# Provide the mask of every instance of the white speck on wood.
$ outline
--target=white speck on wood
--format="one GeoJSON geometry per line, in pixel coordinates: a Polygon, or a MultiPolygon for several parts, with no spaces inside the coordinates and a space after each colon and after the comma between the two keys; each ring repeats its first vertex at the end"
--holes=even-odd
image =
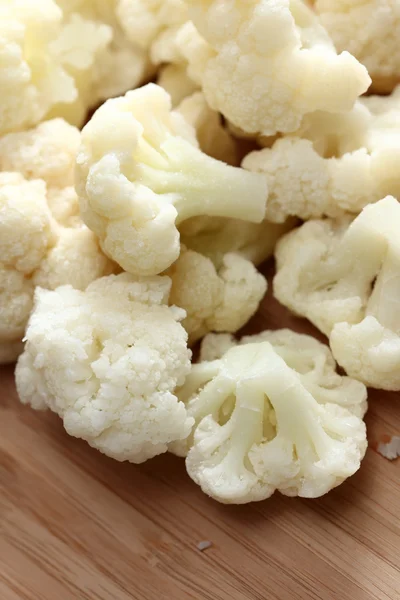
{"type": "Polygon", "coordinates": [[[377,450],[381,455],[389,460],[394,460],[400,456],[400,436],[393,436],[389,443],[379,443],[377,450]]]}
{"type": "Polygon", "coordinates": [[[197,545],[197,549],[201,552],[202,552],[212,547],[212,543],[211,541],[203,540],[205,541],[200,541],[197,545]]]}

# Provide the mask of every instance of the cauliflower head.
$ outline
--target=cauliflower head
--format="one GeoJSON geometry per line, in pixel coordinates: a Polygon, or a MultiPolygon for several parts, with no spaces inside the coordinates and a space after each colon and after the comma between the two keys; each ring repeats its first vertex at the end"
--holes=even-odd
{"type": "Polygon", "coordinates": [[[200,83],[208,103],[214,109],[220,112],[234,125],[249,133],[269,136],[279,132],[286,133],[296,131],[304,116],[318,110],[333,112],[350,110],[358,96],[365,92],[369,86],[370,80],[366,69],[348,52],[337,54],[331,39],[311,9],[301,0],[233,0],[229,3],[222,0],[187,0],[190,16],[200,35],[195,35],[191,29],[186,29],[186,37],[180,42],[183,53],[189,64],[189,75],[200,83]]]}
{"type": "Polygon", "coordinates": [[[16,372],[17,389],[22,402],[30,404],[36,409],[50,408],[62,418],[66,431],[71,435],[84,439],[93,447],[118,460],[139,463],[166,451],[169,442],[187,437],[193,423],[183,403],[178,400],[174,392],[176,385],[182,385],[189,370],[191,354],[187,347],[187,334],[179,322],[186,316],[183,310],[166,305],[170,288],[170,280],[165,277],[136,279],[131,275],[125,273],[102,278],[90,284],[84,293],[66,285],[49,292],[38,287],[35,296],[35,305],[26,334],[25,349],[18,362],[16,372]]]}
{"type": "Polygon", "coordinates": [[[194,365],[184,384],[177,392],[195,423],[190,436],[185,440],[171,445],[170,449],[180,455],[185,455],[188,474],[208,495],[223,503],[244,503],[268,498],[277,490],[286,495],[312,498],[321,496],[356,472],[367,448],[366,431],[362,418],[366,409],[367,388],[361,383],[335,373],[335,363],[328,348],[310,337],[296,334],[287,329],[244,338],[239,344],[222,336],[223,355],[216,358],[217,340],[209,344],[206,337],[204,344],[212,349],[213,360],[207,361],[203,351],[203,361],[194,365]]]}
{"type": "Polygon", "coordinates": [[[190,343],[194,342],[210,331],[229,332],[235,332],[247,323],[257,310],[267,288],[267,283],[265,279],[255,268],[251,262],[237,254],[231,253],[224,255],[221,267],[217,270],[210,259],[196,252],[183,249],[179,258],[171,268],[168,273],[172,280],[170,302],[184,309],[187,315],[182,324],[188,332],[190,343]]]}
{"type": "Polygon", "coordinates": [[[259,223],[264,217],[267,188],[264,176],[229,166],[210,157],[199,150],[193,129],[180,114],[172,111],[170,97],[161,87],[150,84],[119,98],[110,100],[101,107],[82,131],[82,146],[77,156],[76,183],[83,221],[98,236],[103,251],[126,271],[140,275],[155,275],[167,269],[179,256],[180,249],[178,225],[193,216],[211,216],[232,217],[259,223]]]}
{"type": "Polygon", "coordinates": [[[352,54],[367,68],[372,80],[374,90],[383,92],[391,91],[400,79],[400,51],[398,41],[400,34],[400,0],[316,0],[314,5],[321,22],[328,32],[339,51],[346,50],[352,54]]]}
{"type": "MultiPolygon", "coordinates": [[[[0,3],[0,86],[2,91],[0,99],[0,133],[22,130],[37,124],[58,107],[72,105],[79,100],[79,91],[76,78],[82,77],[90,80],[90,70],[94,63],[98,54],[111,40],[111,30],[105,25],[87,21],[78,15],[74,15],[69,19],[65,19],[62,11],[54,0],[17,0],[13,1],[3,0],[0,3]]],[[[79,121],[85,115],[79,114],[79,121]]]]}
{"type": "Polygon", "coordinates": [[[291,214],[303,219],[318,218],[325,216],[336,218],[347,212],[358,214],[363,207],[388,195],[393,195],[400,198],[400,179],[398,175],[400,168],[400,104],[398,92],[394,98],[389,97],[381,98],[371,97],[358,102],[352,112],[334,115],[318,114],[304,121],[297,136],[289,136],[278,139],[272,147],[250,153],[242,162],[242,166],[251,171],[265,174],[268,182],[269,194],[266,217],[272,221],[282,222],[291,214]]]}
{"type": "Polygon", "coordinates": [[[366,385],[391,390],[400,390],[400,321],[398,315],[400,252],[397,233],[400,226],[400,204],[392,197],[388,197],[366,207],[352,222],[349,217],[337,222],[330,220],[309,222],[283,238],[278,244],[276,252],[277,272],[274,281],[274,293],[278,300],[298,314],[306,317],[330,338],[330,344],[335,358],[349,375],[363,381],[366,385]]]}

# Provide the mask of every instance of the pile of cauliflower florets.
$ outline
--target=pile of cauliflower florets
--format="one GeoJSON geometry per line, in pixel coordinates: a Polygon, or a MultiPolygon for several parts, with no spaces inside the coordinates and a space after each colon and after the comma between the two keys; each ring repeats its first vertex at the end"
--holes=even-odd
{"type": "Polygon", "coordinates": [[[367,408],[367,386],[400,391],[400,203],[400,66],[400,0],[25,0],[0,0],[0,364],[17,361],[16,380],[20,400],[38,410],[50,408],[62,418],[66,431],[115,459],[139,463],[167,451],[185,457],[188,474],[209,496],[227,504],[266,499],[277,490],[289,496],[318,497],[356,472],[368,446],[363,418],[367,408]],[[273,295],[296,314],[304,316],[329,338],[329,346],[284,328],[238,339],[233,336],[253,317],[266,293],[267,280],[256,268],[274,253],[276,262],[273,295]],[[201,339],[199,359],[192,364],[192,347],[201,339]],[[337,373],[337,362],[347,375],[337,373]]]}

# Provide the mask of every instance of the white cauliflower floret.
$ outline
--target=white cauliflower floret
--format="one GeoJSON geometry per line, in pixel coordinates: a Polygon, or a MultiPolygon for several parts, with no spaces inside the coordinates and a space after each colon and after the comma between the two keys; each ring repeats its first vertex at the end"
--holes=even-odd
{"type": "Polygon", "coordinates": [[[204,40],[188,29],[180,45],[190,66],[189,75],[199,82],[210,106],[221,113],[236,126],[249,133],[267,135],[273,135],[277,132],[293,132],[298,128],[304,115],[320,110],[331,112],[350,110],[358,96],[367,90],[370,80],[366,69],[348,52],[338,55],[328,34],[320,24],[316,15],[300,0],[254,0],[226,2],[222,0],[187,0],[189,15],[204,40]]]}
{"type": "Polygon", "coordinates": [[[2,91],[0,99],[0,133],[21,130],[39,123],[58,106],[71,105],[79,100],[77,77],[91,78],[89,74],[98,53],[110,42],[111,32],[106,25],[89,22],[76,15],[68,19],[63,19],[63,13],[53,0],[17,0],[12,2],[3,0],[0,3],[0,86],[2,91]]]}
{"type": "Polygon", "coordinates": [[[201,150],[210,156],[234,166],[238,165],[238,150],[236,142],[222,124],[220,115],[209,107],[202,92],[197,92],[192,95],[184,99],[177,108],[178,112],[183,115],[186,121],[192,125],[196,132],[196,136],[201,150]]]}
{"type": "Polygon", "coordinates": [[[34,273],[32,278],[34,285],[53,290],[60,286],[68,284],[79,290],[85,290],[89,284],[102,276],[112,274],[116,269],[114,264],[101,252],[96,235],[83,225],[79,227],[59,227],[57,243],[49,251],[41,262],[39,267],[34,273]]]}
{"type": "Polygon", "coordinates": [[[267,288],[266,280],[254,267],[252,263],[236,254],[226,254],[223,259],[221,267],[217,270],[211,260],[196,252],[183,249],[178,260],[171,268],[168,273],[172,280],[170,302],[184,309],[188,315],[182,324],[188,332],[191,343],[202,337],[210,331],[234,332],[244,326],[257,310],[267,288]]]}
{"type": "Polygon", "coordinates": [[[233,252],[250,261],[257,266],[263,262],[273,254],[276,243],[281,236],[289,231],[294,225],[296,221],[290,220],[281,224],[277,224],[264,221],[258,224],[245,222],[237,219],[198,217],[186,221],[181,228],[181,240],[185,246],[210,258],[217,268],[221,267],[225,254],[233,252]]]}
{"type": "Polygon", "coordinates": [[[21,341],[27,320],[32,308],[34,288],[29,276],[32,271],[39,266],[55,238],[52,218],[46,200],[46,187],[43,181],[27,181],[19,173],[0,173],[0,343],[3,347],[1,354],[7,363],[15,353],[16,344],[21,341]]]}
{"type": "Polygon", "coordinates": [[[376,91],[389,91],[400,81],[400,51],[398,41],[400,34],[400,0],[316,0],[314,5],[322,23],[330,35],[338,51],[346,50],[352,54],[367,68],[376,91]]]}
{"type": "Polygon", "coordinates": [[[80,145],[80,133],[78,129],[70,125],[62,119],[54,119],[41,123],[36,127],[26,131],[8,134],[0,138],[0,171],[19,171],[26,179],[40,179],[46,182],[47,186],[60,188],[73,185],[75,157],[80,145]]]}
{"type": "MultiPolygon", "coordinates": [[[[182,388],[177,390],[178,397],[185,403],[188,413],[196,421],[188,440],[171,445],[171,450],[186,457],[186,466],[189,474],[205,493],[223,503],[244,503],[268,498],[276,489],[288,496],[316,497],[321,496],[356,472],[367,448],[366,431],[362,418],[366,408],[366,388],[362,383],[335,374],[335,363],[328,349],[312,338],[284,330],[246,338],[239,345],[228,348],[219,359],[194,365],[182,388]]],[[[224,335],[222,346],[227,347],[227,339],[224,335]]],[[[213,342],[214,349],[219,345],[213,342]]]]}
{"type": "Polygon", "coordinates": [[[117,13],[126,36],[130,40],[145,49],[149,48],[162,33],[167,29],[179,25],[188,20],[187,9],[184,0],[119,0],[117,13]]]}
{"type": "Polygon", "coordinates": [[[2,354],[8,363],[15,351],[22,339],[25,329],[33,304],[33,297],[34,289],[32,281],[22,273],[1,263],[0,264],[0,343],[2,347],[2,354]]]}
{"type": "Polygon", "coordinates": [[[157,84],[164,89],[170,95],[171,99],[172,107],[175,107],[180,104],[183,100],[191,95],[198,90],[198,85],[193,82],[188,76],[186,67],[181,65],[167,64],[160,69],[157,79],[157,84]]]}
{"type": "Polygon", "coordinates": [[[243,336],[239,342],[230,334],[208,334],[201,343],[200,361],[210,361],[222,358],[227,351],[234,346],[258,342],[270,342],[275,350],[291,368],[296,370],[307,389],[322,403],[333,402],[345,408],[362,419],[367,410],[367,396],[361,383],[348,377],[343,377],[336,372],[336,362],[329,348],[311,336],[300,334],[288,329],[282,329],[273,331],[264,331],[255,335],[243,336]],[[342,393],[336,393],[339,386],[342,393]],[[322,393],[320,387],[324,388],[322,393]]]}
{"type": "Polygon", "coordinates": [[[180,250],[178,226],[185,220],[195,216],[214,216],[233,217],[260,223],[264,216],[267,190],[264,176],[247,172],[242,169],[229,166],[206,155],[198,149],[193,128],[177,113],[172,111],[169,95],[159,86],[150,84],[117,99],[109,100],[97,111],[82,132],[82,145],[77,157],[76,184],[83,219],[99,238],[103,251],[126,271],[136,274],[151,275],[164,271],[178,258],[180,250]]]}
{"type": "Polygon", "coordinates": [[[306,317],[328,337],[336,321],[356,323],[361,319],[371,291],[371,284],[380,265],[380,257],[376,252],[375,246],[367,240],[363,234],[359,237],[358,230],[350,227],[352,219],[349,215],[336,221],[328,219],[319,221],[310,221],[285,236],[278,242],[275,253],[277,274],[274,279],[274,296],[284,305],[297,314],[306,317]]]}
{"type": "Polygon", "coordinates": [[[36,284],[51,289],[61,285],[70,284],[79,289],[84,289],[90,283],[98,278],[116,271],[116,266],[102,253],[95,235],[84,226],[77,213],[77,199],[73,188],[53,188],[51,194],[46,192],[46,186],[43,180],[26,181],[20,173],[0,173],[0,343],[4,360],[10,360],[18,349],[33,305],[33,295],[36,284]]]}
{"type": "Polygon", "coordinates": [[[128,273],[99,279],[82,292],[65,285],[52,292],[37,288],[35,308],[27,330],[25,350],[18,362],[16,373],[17,389],[22,402],[30,404],[37,409],[49,408],[60,416],[68,433],[84,439],[93,447],[118,460],[139,463],[166,451],[168,442],[185,438],[189,433],[194,420],[187,416],[183,403],[178,401],[174,392],[176,386],[181,385],[190,369],[190,352],[187,347],[187,334],[179,322],[185,315],[183,310],[166,306],[170,285],[169,278],[136,279],[128,273]]]}
{"type": "Polygon", "coordinates": [[[359,213],[364,206],[377,201],[389,194],[400,198],[400,179],[398,175],[400,168],[400,100],[397,93],[395,98],[382,98],[378,100],[379,110],[375,115],[369,107],[373,108],[377,102],[373,96],[359,102],[352,112],[335,115],[317,115],[304,123],[299,133],[301,137],[295,136],[278,139],[272,147],[250,153],[243,161],[242,166],[251,171],[265,174],[268,182],[269,194],[266,216],[272,221],[281,222],[291,215],[296,215],[303,219],[318,218],[322,216],[338,217],[345,212],[359,213]]]}
{"type": "Polygon", "coordinates": [[[310,221],[278,242],[276,254],[277,272],[274,281],[274,293],[278,300],[299,314],[305,316],[330,337],[331,348],[338,363],[352,376],[371,386],[392,390],[400,390],[400,321],[398,315],[400,252],[398,233],[400,225],[400,205],[393,197],[387,197],[379,202],[366,207],[352,223],[348,217],[337,224],[333,221],[310,221]]]}
{"type": "Polygon", "coordinates": [[[7,266],[13,267],[22,273],[29,273],[39,265],[54,238],[51,215],[46,199],[46,185],[40,180],[27,181],[20,173],[0,173],[0,262],[7,266]]]}
{"type": "MultiPolygon", "coordinates": [[[[107,27],[109,34],[109,42],[97,52],[96,58],[89,73],[75,73],[76,84],[79,90],[79,97],[74,106],[66,105],[56,107],[58,116],[62,116],[75,124],[81,121],[83,105],[93,107],[107,98],[120,95],[141,84],[146,77],[153,75],[149,67],[148,52],[139,47],[139,45],[130,41],[123,30],[123,24],[120,20],[119,10],[120,0],[56,0],[58,5],[62,8],[65,20],[82,20],[93,27],[107,27]]],[[[84,35],[84,31],[75,30],[75,36],[84,35]]],[[[85,34],[90,37],[90,30],[85,34]]]]}
{"type": "Polygon", "coordinates": [[[64,188],[49,188],[47,195],[47,203],[55,220],[61,225],[67,227],[78,227],[82,226],[82,220],[79,213],[79,202],[74,186],[69,186],[64,188]]]}

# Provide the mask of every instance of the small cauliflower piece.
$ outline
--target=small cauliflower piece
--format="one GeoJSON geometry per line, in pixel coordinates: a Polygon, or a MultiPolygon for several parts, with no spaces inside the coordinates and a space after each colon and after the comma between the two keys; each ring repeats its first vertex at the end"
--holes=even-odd
{"type": "Polygon", "coordinates": [[[398,232],[400,225],[400,204],[392,197],[387,197],[379,202],[368,206],[353,221],[348,217],[338,222],[330,221],[310,221],[278,242],[276,253],[277,271],[274,281],[274,294],[280,302],[311,321],[330,338],[330,344],[335,358],[348,374],[373,387],[390,390],[400,390],[400,323],[398,307],[400,290],[400,247],[398,241],[398,232]]]}
{"type": "Polygon", "coordinates": [[[245,222],[237,219],[198,217],[186,221],[181,228],[181,240],[185,246],[210,258],[216,267],[220,268],[223,263],[224,256],[228,253],[236,253],[258,266],[273,254],[276,243],[280,237],[293,228],[296,222],[295,220],[289,220],[281,224],[271,223],[267,221],[258,224],[245,222]]]}
{"type": "Polygon", "coordinates": [[[80,145],[80,133],[78,129],[69,124],[65,120],[58,118],[41,123],[36,127],[26,131],[8,134],[0,138],[0,171],[18,171],[27,179],[40,179],[46,182],[48,187],[63,188],[74,184],[74,172],[75,157],[80,145]]]}
{"type": "MultiPolygon", "coordinates": [[[[191,478],[211,497],[221,502],[241,504],[266,499],[278,490],[285,495],[313,498],[323,495],[357,471],[367,448],[365,423],[361,421],[366,409],[366,387],[358,381],[339,376],[335,371],[335,363],[328,348],[310,337],[296,334],[287,329],[246,338],[237,345],[228,345],[226,335],[220,347],[225,351],[220,358],[195,364],[182,387],[176,391],[195,423],[191,434],[185,441],[172,444],[170,449],[180,455],[186,455],[186,467],[191,478]]],[[[211,345],[214,355],[219,344],[215,340],[211,345]]]]}
{"type": "Polygon", "coordinates": [[[268,182],[269,194],[266,215],[273,222],[283,222],[290,214],[305,219],[327,216],[335,218],[341,216],[344,212],[359,213],[364,206],[377,201],[387,195],[393,195],[400,198],[400,179],[398,175],[400,168],[400,100],[397,92],[394,98],[382,98],[370,97],[358,102],[352,112],[337,115],[317,114],[304,121],[298,135],[285,137],[277,140],[272,147],[250,153],[242,162],[242,166],[250,171],[265,174],[268,182]]]}
{"type": "Polygon", "coordinates": [[[331,37],[338,51],[346,50],[352,54],[367,68],[372,80],[374,91],[383,92],[391,91],[400,80],[400,53],[398,41],[400,34],[400,0],[316,0],[314,5],[321,22],[331,37]]]}
{"type": "Polygon", "coordinates": [[[224,127],[221,121],[221,116],[209,107],[202,92],[197,92],[183,100],[177,108],[178,112],[183,115],[186,121],[192,125],[196,132],[196,136],[201,150],[210,156],[234,166],[239,165],[238,154],[238,148],[234,139],[224,127]]]}
{"type": "Polygon", "coordinates": [[[193,129],[179,113],[171,111],[171,102],[167,93],[157,85],[150,84],[117,99],[109,100],[97,111],[82,132],[82,145],[77,157],[76,184],[83,220],[98,236],[103,251],[126,271],[140,275],[153,275],[165,270],[179,257],[180,247],[178,226],[184,221],[195,216],[211,216],[232,217],[259,223],[264,217],[267,192],[265,177],[229,166],[210,157],[199,150],[193,129]]]}
{"type": "Polygon", "coordinates": [[[189,64],[189,75],[200,84],[210,106],[221,113],[234,125],[248,133],[269,136],[279,132],[287,133],[295,131],[299,126],[304,116],[318,110],[333,112],[350,110],[358,96],[367,90],[371,81],[365,68],[348,51],[338,55],[330,38],[311,9],[301,0],[254,0],[226,2],[222,0],[187,0],[189,14],[200,35],[196,35],[188,27],[179,44],[189,64]]]}
{"type": "Polygon", "coordinates": [[[247,323],[256,311],[267,289],[267,283],[265,279],[255,268],[251,262],[236,254],[226,254],[223,258],[221,267],[217,270],[211,260],[194,251],[183,249],[178,260],[170,269],[168,273],[172,280],[170,302],[184,309],[187,315],[182,324],[188,332],[190,342],[193,343],[210,331],[229,332],[235,332],[247,323]]]}
{"type": "Polygon", "coordinates": [[[171,99],[172,107],[176,107],[186,98],[198,91],[198,85],[193,82],[189,77],[185,66],[172,64],[167,64],[161,68],[158,74],[157,83],[162,88],[170,95],[171,99]]]}
{"type": "MultiPolygon", "coordinates": [[[[109,42],[111,38],[111,30],[105,25],[90,22],[75,14],[69,19],[65,19],[62,11],[53,0],[18,0],[14,1],[2,0],[0,4],[0,86],[2,91],[0,99],[0,134],[25,129],[38,123],[59,106],[79,104],[78,77],[90,79],[90,71],[98,55],[109,42]]],[[[81,107],[78,121],[84,117],[85,107],[81,107]]]]}
{"type": "Polygon", "coordinates": [[[21,401],[37,409],[50,408],[62,418],[66,431],[71,435],[84,439],[93,447],[117,460],[139,463],[166,451],[168,443],[187,437],[194,422],[174,393],[176,385],[181,385],[190,369],[191,352],[187,349],[187,334],[179,322],[186,316],[183,310],[166,305],[170,288],[170,280],[166,277],[136,279],[131,275],[125,273],[102,278],[90,284],[85,293],[64,285],[54,291],[36,290],[35,305],[26,334],[26,346],[16,368],[17,388],[21,401]]]}

